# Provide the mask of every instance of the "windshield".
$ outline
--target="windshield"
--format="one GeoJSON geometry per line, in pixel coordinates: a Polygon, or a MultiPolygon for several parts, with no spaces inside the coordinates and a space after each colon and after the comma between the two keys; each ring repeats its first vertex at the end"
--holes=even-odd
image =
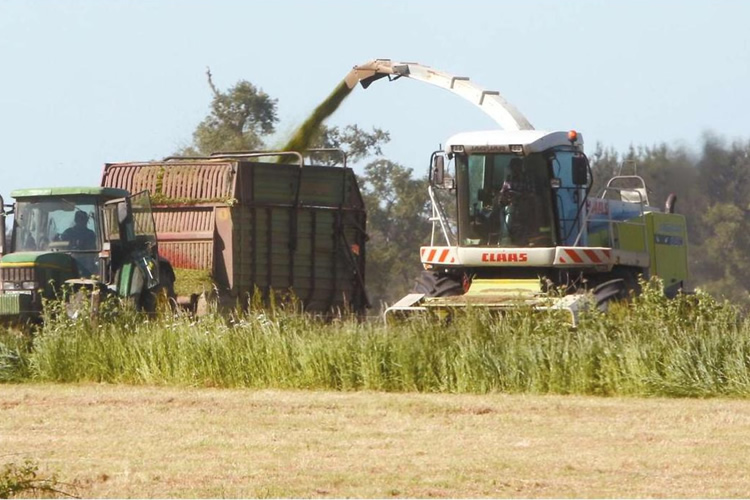
{"type": "Polygon", "coordinates": [[[533,154],[523,158],[514,154],[473,154],[457,158],[457,173],[462,192],[459,193],[459,237],[463,246],[530,247],[554,246],[554,230],[549,167],[541,154],[533,154]]]}
{"type": "Polygon", "coordinates": [[[100,248],[96,210],[96,200],[92,197],[50,197],[19,200],[16,205],[13,236],[13,251],[61,251],[70,252],[79,264],[79,270],[82,276],[96,275],[96,255],[100,248]]]}

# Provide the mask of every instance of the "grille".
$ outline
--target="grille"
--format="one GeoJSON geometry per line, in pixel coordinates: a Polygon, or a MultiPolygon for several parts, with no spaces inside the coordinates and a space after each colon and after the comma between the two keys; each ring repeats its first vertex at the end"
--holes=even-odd
{"type": "Polygon", "coordinates": [[[0,279],[4,282],[14,282],[35,281],[36,273],[34,267],[5,267],[0,269],[0,279]]]}

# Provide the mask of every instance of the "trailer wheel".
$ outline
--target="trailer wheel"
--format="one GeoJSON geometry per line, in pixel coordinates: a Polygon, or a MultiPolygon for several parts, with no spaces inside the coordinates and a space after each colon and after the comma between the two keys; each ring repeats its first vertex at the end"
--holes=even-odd
{"type": "Polygon", "coordinates": [[[422,293],[429,297],[443,297],[461,295],[464,293],[464,287],[461,279],[455,276],[448,274],[440,273],[432,271],[423,271],[417,279],[413,291],[416,293],[422,293]]]}
{"type": "Polygon", "coordinates": [[[625,301],[629,298],[628,288],[624,279],[613,279],[597,286],[593,291],[597,309],[603,312],[608,311],[609,305],[613,302],[625,301]]]}

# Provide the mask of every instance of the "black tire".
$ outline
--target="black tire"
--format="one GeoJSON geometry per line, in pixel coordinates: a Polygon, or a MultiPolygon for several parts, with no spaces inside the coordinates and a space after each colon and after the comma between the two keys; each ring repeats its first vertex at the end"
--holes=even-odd
{"type": "Polygon", "coordinates": [[[603,312],[608,311],[610,303],[628,300],[629,296],[628,288],[624,279],[613,279],[598,285],[593,291],[597,309],[603,312]]]}
{"type": "Polygon", "coordinates": [[[142,293],[141,302],[141,308],[146,312],[150,314],[156,314],[160,300],[164,300],[168,301],[169,308],[173,313],[177,307],[175,288],[174,289],[175,275],[171,268],[165,265],[160,265],[159,272],[159,285],[151,290],[146,290],[142,293]]]}
{"type": "Polygon", "coordinates": [[[422,293],[429,297],[444,297],[462,295],[464,292],[462,281],[458,277],[448,274],[429,271],[423,271],[417,279],[413,291],[415,293],[422,293]]]}

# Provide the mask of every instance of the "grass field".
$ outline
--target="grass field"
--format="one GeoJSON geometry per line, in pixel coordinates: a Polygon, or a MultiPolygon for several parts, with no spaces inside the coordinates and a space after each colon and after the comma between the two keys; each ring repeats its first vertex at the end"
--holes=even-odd
{"type": "Polygon", "coordinates": [[[50,315],[43,328],[31,338],[0,332],[0,381],[71,382],[267,389],[359,390],[400,392],[564,394],[617,396],[740,397],[750,396],[750,321],[730,304],[719,303],[702,293],[668,301],[659,290],[653,293],[648,290],[627,306],[613,307],[608,314],[593,313],[582,315],[578,328],[572,328],[567,317],[518,311],[500,317],[477,309],[455,314],[450,321],[421,316],[386,326],[380,321],[359,322],[352,317],[326,321],[282,309],[256,309],[230,316],[210,314],[200,319],[185,315],[150,318],[118,307],[100,315],[98,323],[89,321],[86,315],[73,320],[65,314],[50,315]]]}
{"type": "Polygon", "coordinates": [[[750,401],[738,400],[611,398],[566,396],[413,394],[142,387],[95,384],[0,384],[0,464],[30,458],[38,462],[41,474],[56,473],[65,490],[83,497],[747,497],[750,481],[750,401]]]}

